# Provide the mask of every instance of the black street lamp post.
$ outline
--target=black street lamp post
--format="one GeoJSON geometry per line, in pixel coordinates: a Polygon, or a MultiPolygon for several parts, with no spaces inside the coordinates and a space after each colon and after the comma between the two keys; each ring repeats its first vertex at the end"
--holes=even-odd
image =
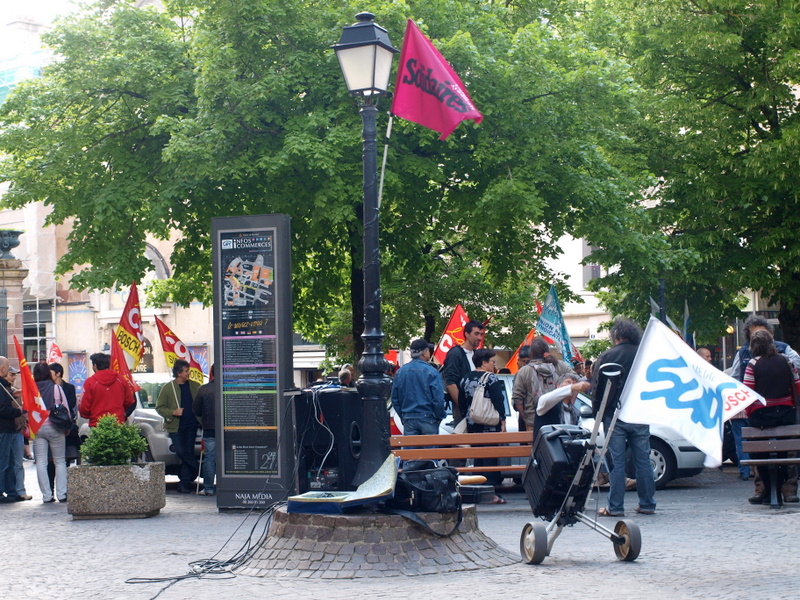
{"type": "Polygon", "coordinates": [[[358,22],[344,28],[339,42],[334,46],[349,92],[358,98],[362,125],[363,191],[364,309],[364,351],[358,365],[361,376],[356,384],[362,399],[363,416],[362,447],[358,468],[353,483],[359,485],[370,478],[389,456],[389,418],[387,404],[391,388],[391,381],[386,373],[388,365],[383,353],[382,344],[380,272],[379,223],[377,158],[377,103],[380,96],[386,95],[393,54],[398,52],[391,44],[386,30],[374,23],[374,14],[363,12],[357,15],[358,22]]]}

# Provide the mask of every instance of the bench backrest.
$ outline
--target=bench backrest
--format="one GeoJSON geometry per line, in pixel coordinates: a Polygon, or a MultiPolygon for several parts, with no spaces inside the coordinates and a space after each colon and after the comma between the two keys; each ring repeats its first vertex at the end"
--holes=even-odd
{"type": "Polygon", "coordinates": [[[800,451],[800,425],[786,425],[778,427],[762,429],[751,427],[742,428],[742,451],[749,453],[760,453],[800,451]]]}
{"type": "Polygon", "coordinates": [[[395,454],[404,460],[437,459],[518,458],[531,456],[532,432],[493,432],[487,433],[446,434],[406,436],[391,436],[390,446],[395,454]]]}

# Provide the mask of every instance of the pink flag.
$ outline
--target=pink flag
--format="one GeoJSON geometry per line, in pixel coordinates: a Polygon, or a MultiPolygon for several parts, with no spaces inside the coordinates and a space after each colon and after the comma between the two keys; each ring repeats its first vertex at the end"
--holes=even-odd
{"type": "Polygon", "coordinates": [[[391,112],[395,115],[441,133],[441,140],[446,139],[463,120],[472,119],[480,123],[484,117],[473,104],[462,81],[431,42],[412,21],[408,19],[400,60],[391,112]]]}

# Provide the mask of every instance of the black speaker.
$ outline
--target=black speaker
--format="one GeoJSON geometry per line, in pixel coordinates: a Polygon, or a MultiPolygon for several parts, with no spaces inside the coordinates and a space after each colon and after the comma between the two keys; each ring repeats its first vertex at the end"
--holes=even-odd
{"type": "Polygon", "coordinates": [[[361,453],[362,435],[362,404],[360,394],[353,388],[323,388],[315,390],[305,390],[295,398],[295,422],[299,493],[317,490],[354,490],[353,482],[361,453]]]}

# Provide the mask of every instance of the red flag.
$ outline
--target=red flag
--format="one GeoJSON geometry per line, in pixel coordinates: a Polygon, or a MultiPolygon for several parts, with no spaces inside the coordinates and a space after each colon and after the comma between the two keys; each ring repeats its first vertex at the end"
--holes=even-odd
{"type": "Polygon", "coordinates": [[[48,363],[60,363],[63,359],[63,355],[59,347],[55,341],[52,341],[50,347],[48,354],[48,363]]]}
{"type": "Polygon", "coordinates": [[[141,389],[133,379],[131,371],[128,365],[123,351],[119,343],[117,336],[112,334],[111,339],[111,345],[110,370],[118,374],[123,379],[134,394],[141,389]]]}
{"type": "Polygon", "coordinates": [[[138,291],[136,284],[133,281],[115,335],[122,349],[132,357],[132,368],[135,369],[144,353],[144,335],[138,291]]]}
{"type": "Polygon", "coordinates": [[[158,328],[165,357],[168,367],[172,368],[175,360],[179,358],[187,361],[190,365],[190,379],[202,385],[204,381],[202,369],[200,365],[193,357],[191,352],[169,327],[155,316],[156,323],[158,328]]]}
{"type": "Polygon", "coordinates": [[[22,388],[23,407],[28,413],[28,422],[32,434],[35,435],[49,415],[37,386],[32,376],[31,371],[24,354],[15,335],[13,337],[20,367],[20,373],[22,388]]]}
{"type": "Polygon", "coordinates": [[[578,349],[574,344],[575,343],[571,343],[572,355],[572,360],[574,361],[576,360],[582,363],[584,362],[584,360],[581,354],[578,349]]]}
{"type": "Polygon", "coordinates": [[[462,344],[465,340],[464,331],[464,325],[470,320],[462,306],[459,303],[454,310],[442,336],[437,345],[434,352],[434,356],[439,364],[443,365],[446,356],[449,350],[453,347],[462,344]]]}
{"type": "Polygon", "coordinates": [[[461,121],[471,119],[478,123],[482,122],[483,116],[474,105],[459,77],[431,42],[418,28],[412,20],[408,20],[400,58],[400,65],[397,76],[391,113],[397,116],[441,133],[441,140],[446,139],[455,129],[461,121]]]}

